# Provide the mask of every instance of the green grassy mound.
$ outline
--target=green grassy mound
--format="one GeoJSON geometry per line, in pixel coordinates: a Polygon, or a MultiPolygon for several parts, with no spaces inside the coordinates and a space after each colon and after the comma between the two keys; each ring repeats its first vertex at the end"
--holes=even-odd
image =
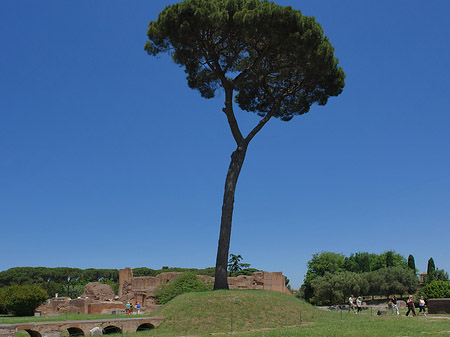
{"type": "Polygon", "coordinates": [[[163,323],[154,331],[158,335],[178,335],[199,334],[219,332],[242,331],[269,328],[277,328],[298,325],[307,321],[311,321],[324,314],[304,301],[290,295],[272,291],[238,290],[218,291],[183,294],[175,298],[156,311],[151,315],[165,318],[163,323]]]}

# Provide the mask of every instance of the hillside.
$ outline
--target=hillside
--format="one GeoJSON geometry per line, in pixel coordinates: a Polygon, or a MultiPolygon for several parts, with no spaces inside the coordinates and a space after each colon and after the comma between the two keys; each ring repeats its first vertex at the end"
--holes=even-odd
{"type": "Polygon", "coordinates": [[[164,336],[176,334],[180,335],[219,332],[242,331],[257,329],[299,325],[301,319],[302,323],[324,314],[317,309],[303,301],[290,295],[272,291],[239,290],[219,291],[183,294],[177,297],[153,313],[152,316],[164,317],[164,322],[152,334],[164,336]]]}

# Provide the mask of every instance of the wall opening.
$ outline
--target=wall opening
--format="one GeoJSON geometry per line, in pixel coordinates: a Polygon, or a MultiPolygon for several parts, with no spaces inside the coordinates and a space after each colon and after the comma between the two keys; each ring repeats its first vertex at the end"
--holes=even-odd
{"type": "Polygon", "coordinates": [[[72,327],[73,328],[68,328],[67,330],[69,334],[69,336],[73,337],[78,336],[84,336],[84,332],[80,328],[72,327]]]}
{"type": "Polygon", "coordinates": [[[104,328],[103,329],[103,333],[104,335],[107,334],[121,333],[122,331],[119,327],[115,326],[114,326],[110,325],[112,326],[108,326],[104,328]]]}
{"type": "Polygon", "coordinates": [[[38,331],[26,329],[25,331],[27,331],[30,336],[33,337],[42,337],[40,333],[38,331]]]}
{"type": "Polygon", "coordinates": [[[149,330],[154,328],[155,327],[151,324],[149,323],[146,323],[142,324],[138,327],[136,331],[144,331],[149,330]]]}

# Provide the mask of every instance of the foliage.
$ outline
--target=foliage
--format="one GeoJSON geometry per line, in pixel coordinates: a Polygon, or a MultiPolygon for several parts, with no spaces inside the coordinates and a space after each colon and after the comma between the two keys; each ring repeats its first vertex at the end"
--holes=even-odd
{"type": "Polygon", "coordinates": [[[157,299],[159,303],[164,304],[168,302],[177,296],[184,293],[193,292],[198,292],[211,290],[211,286],[200,280],[194,273],[186,272],[179,276],[172,282],[168,284],[162,286],[158,288],[155,294],[157,299]]]}
{"type": "Polygon", "coordinates": [[[393,253],[392,251],[388,251],[387,253],[386,251],[386,267],[393,267],[394,265],[394,258],[393,253]]]}
{"type": "Polygon", "coordinates": [[[449,280],[449,275],[445,270],[436,268],[436,271],[435,276],[436,280],[447,281],[449,280]]]}
{"type": "Polygon", "coordinates": [[[56,293],[73,298],[78,297],[83,291],[83,287],[89,282],[103,282],[112,285],[114,289],[118,289],[118,269],[97,269],[91,268],[83,270],[83,269],[63,267],[52,268],[42,267],[16,267],[0,272],[0,288],[3,287],[17,285],[40,285],[51,297],[56,293]]]}
{"type": "Polygon", "coordinates": [[[427,282],[430,282],[435,280],[436,278],[436,271],[435,264],[433,258],[431,258],[428,260],[427,269],[427,282]]]}
{"type": "Polygon", "coordinates": [[[347,271],[359,273],[367,272],[372,271],[373,266],[374,262],[377,258],[376,254],[365,252],[359,252],[352,254],[349,257],[345,257],[344,269],[347,271]]]}
{"type": "Polygon", "coordinates": [[[376,256],[373,262],[372,260],[371,271],[372,271],[388,267],[398,267],[407,268],[407,260],[402,255],[398,254],[393,251],[387,251],[376,256]],[[388,264],[389,261],[389,266],[388,264]]]}
{"type": "Polygon", "coordinates": [[[409,268],[415,272],[416,272],[415,261],[414,256],[410,254],[408,257],[408,268],[409,268]]]}
{"type": "Polygon", "coordinates": [[[352,254],[348,257],[345,258],[344,270],[360,273],[368,272],[383,268],[390,267],[407,267],[407,262],[405,258],[401,255],[392,251],[387,251],[379,255],[373,253],[363,252],[359,252],[352,254]]]}
{"type": "Polygon", "coordinates": [[[417,288],[417,279],[415,275],[411,270],[400,267],[391,267],[379,269],[375,271],[366,273],[357,273],[346,271],[335,273],[330,273],[326,272],[324,276],[315,278],[311,283],[313,291],[312,303],[320,305],[327,305],[345,303],[350,295],[382,295],[387,296],[395,294],[400,294],[407,293],[411,294],[415,292],[417,288]]]}
{"type": "Polygon", "coordinates": [[[380,284],[379,295],[383,295],[387,296],[397,294],[405,294],[403,293],[413,294],[416,292],[418,285],[418,281],[416,276],[414,272],[408,268],[396,267],[392,267],[388,268],[383,268],[374,272],[379,274],[379,279],[383,281],[380,284]]]}
{"type": "Polygon", "coordinates": [[[0,288],[0,310],[4,313],[9,313],[18,316],[29,316],[33,315],[35,308],[44,302],[48,297],[48,296],[45,290],[38,286],[19,286],[12,286],[0,288]]]}
{"type": "Polygon", "coordinates": [[[240,255],[230,254],[230,258],[228,262],[228,270],[230,275],[238,272],[248,268],[251,266],[249,265],[251,264],[239,262],[244,258],[240,255]]]}
{"type": "Polygon", "coordinates": [[[341,303],[345,303],[348,297],[353,294],[366,294],[369,288],[369,282],[360,274],[352,272],[344,271],[345,272],[331,273],[326,272],[324,276],[317,277],[312,282],[312,287],[314,291],[314,295],[310,302],[319,305],[328,305],[341,303]]]}
{"type": "Polygon", "coordinates": [[[147,34],[149,39],[144,48],[151,56],[163,52],[169,52],[176,63],[185,67],[190,88],[198,90],[203,97],[212,99],[219,87],[231,88],[238,93],[236,99],[241,109],[256,112],[260,115],[265,115],[271,111],[275,116],[285,120],[307,112],[313,103],[326,104],[328,97],[338,95],[343,91],[345,74],[334,57],[334,51],[328,39],[323,36],[323,30],[313,17],[307,17],[291,7],[283,7],[271,2],[263,2],[251,0],[224,0],[220,1],[204,0],[187,0],[167,7],[160,13],[157,20],[149,23],[147,34]]]}
{"type": "Polygon", "coordinates": [[[343,91],[345,74],[334,56],[334,49],[320,26],[313,17],[303,16],[301,12],[290,7],[283,7],[268,1],[242,0],[187,0],[168,6],[160,13],[157,20],[149,23],[145,48],[150,56],[168,51],[175,63],[185,67],[189,87],[199,91],[203,98],[213,98],[221,87],[224,91],[224,111],[236,144],[227,175],[223,200],[220,232],[215,274],[215,289],[228,289],[227,276],[227,267],[236,184],[243,165],[249,143],[272,117],[286,121],[308,112],[313,104],[325,105],[329,97],[338,95],[343,91]],[[233,101],[243,110],[253,112],[262,117],[257,125],[245,136],[241,131],[235,116],[233,101]]]}
{"type": "MultiPolygon", "coordinates": [[[[247,269],[238,270],[240,271],[230,273],[229,276],[232,277],[236,277],[242,275],[250,276],[255,272],[261,271],[259,269],[251,268],[245,268],[247,269]]],[[[286,279],[286,286],[288,282],[288,279],[286,279]]]]}
{"type": "Polygon", "coordinates": [[[331,274],[344,271],[345,262],[345,258],[343,254],[341,254],[330,252],[322,252],[313,254],[312,258],[307,264],[308,269],[305,276],[304,283],[302,286],[302,292],[307,300],[311,299],[313,295],[313,291],[312,282],[316,277],[324,276],[327,272],[331,274]]]}
{"type": "Polygon", "coordinates": [[[421,289],[421,294],[425,299],[436,298],[450,298],[450,281],[434,280],[429,282],[421,289]]]}
{"type": "Polygon", "coordinates": [[[346,257],[342,254],[327,252],[313,254],[312,258],[307,264],[308,269],[302,286],[296,296],[302,296],[313,303],[320,304],[341,303],[352,294],[367,295],[382,295],[412,293],[417,289],[417,278],[412,270],[408,269],[406,259],[393,251],[387,251],[379,255],[363,252],[359,252],[346,257]],[[394,267],[386,267],[390,264],[394,267]]]}

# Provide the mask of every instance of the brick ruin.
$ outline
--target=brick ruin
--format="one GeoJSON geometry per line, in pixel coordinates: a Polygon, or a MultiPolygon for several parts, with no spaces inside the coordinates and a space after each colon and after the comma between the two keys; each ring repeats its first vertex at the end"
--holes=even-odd
{"type": "MultiPolygon", "coordinates": [[[[40,306],[36,309],[36,313],[43,316],[70,313],[90,314],[99,313],[121,313],[125,311],[127,302],[132,303],[135,309],[139,302],[142,312],[150,312],[155,310],[159,306],[155,296],[156,289],[160,286],[172,282],[182,272],[174,272],[162,273],[156,276],[134,277],[131,268],[119,269],[119,285],[118,296],[115,296],[110,286],[96,282],[89,283],[85,288],[83,294],[77,299],[71,299],[67,297],[56,297],[48,300],[47,303],[40,306]]],[[[228,277],[229,289],[235,289],[271,290],[291,294],[285,285],[285,276],[280,272],[262,272],[255,272],[250,276],[243,275],[235,277],[228,277]]],[[[206,282],[213,282],[215,277],[199,275],[197,277],[206,282]]]]}
{"type": "Polygon", "coordinates": [[[126,308],[125,304],[116,297],[112,288],[108,285],[102,284],[98,282],[91,282],[85,286],[83,294],[78,299],[72,299],[68,297],[55,297],[49,300],[44,304],[35,309],[35,314],[42,316],[50,316],[69,313],[76,314],[109,314],[115,312],[119,313],[125,310],[126,308]]]}
{"type": "MultiPolygon", "coordinates": [[[[119,287],[118,296],[124,303],[131,302],[134,306],[138,303],[145,308],[147,312],[155,310],[158,306],[154,293],[157,287],[172,282],[182,272],[172,272],[162,273],[153,277],[149,276],[141,277],[133,277],[133,273],[131,268],[119,269],[119,287]]],[[[228,277],[229,289],[271,290],[291,294],[291,293],[286,287],[285,283],[286,279],[281,272],[268,272],[263,271],[259,272],[255,272],[250,276],[241,275],[236,277],[228,277]]],[[[197,275],[198,278],[206,282],[214,282],[214,277],[201,275],[197,275]]]]}
{"type": "Polygon", "coordinates": [[[430,314],[450,314],[450,298],[440,298],[438,299],[429,299],[427,300],[428,312],[430,314]]]}

